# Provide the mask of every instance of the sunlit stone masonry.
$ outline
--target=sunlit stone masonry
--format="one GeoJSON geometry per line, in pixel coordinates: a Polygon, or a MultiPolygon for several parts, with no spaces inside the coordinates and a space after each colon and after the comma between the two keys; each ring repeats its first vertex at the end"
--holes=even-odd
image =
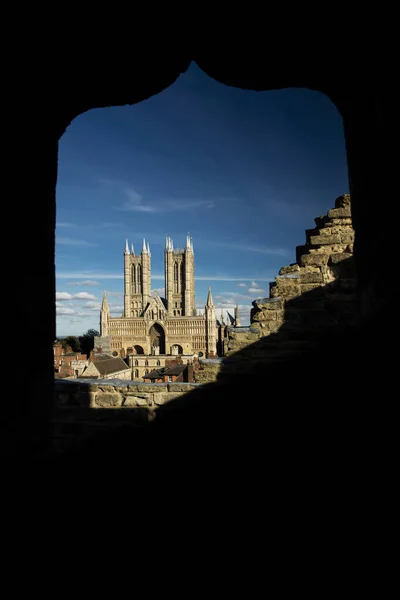
{"type": "Polygon", "coordinates": [[[315,228],[306,230],[306,244],[296,247],[296,262],[280,269],[279,274],[270,285],[269,297],[255,300],[251,312],[251,326],[245,330],[230,328],[227,355],[231,355],[260,339],[273,334],[274,341],[280,348],[312,338],[314,334],[320,333],[327,327],[353,319],[355,306],[355,274],[353,260],[354,231],[352,226],[350,194],[344,194],[336,199],[335,206],[324,216],[315,218],[315,228]]]}

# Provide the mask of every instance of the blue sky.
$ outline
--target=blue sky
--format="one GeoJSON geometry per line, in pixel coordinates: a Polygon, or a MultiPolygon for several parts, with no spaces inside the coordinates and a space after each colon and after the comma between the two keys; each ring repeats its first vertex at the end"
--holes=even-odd
{"type": "Polygon", "coordinates": [[[149,242],[152,254],[152,288],[163,292],[163,254],[166,234],[173,238],[175,247],[183,246],[188,231],[192,237],[195,252],[196,304],[202,309],[210,284],[218,315],[238,303],[243,324],[248,324],[252,300],[268,295],[269,284],[282,266],[295,261],[295,247],[305,242],[304,230],[313,227],[315,217],[326,213],[340,194],[348,192],[348,179],[341,117],[329,99],[320,93],[304,89],[292,89],[258,92],[226,87],[209,77],[194,64],[170,88],[138,105],[90,110],[75,119],[60,140],[57,191],[56,280],[57,335],[80,335],[89,328],[99,329],[99,308],[104,289],[108,293],[112,314],[120,317],[123,307],[123,252],[126,238],[140,252],[143,236],[149,242]]]}

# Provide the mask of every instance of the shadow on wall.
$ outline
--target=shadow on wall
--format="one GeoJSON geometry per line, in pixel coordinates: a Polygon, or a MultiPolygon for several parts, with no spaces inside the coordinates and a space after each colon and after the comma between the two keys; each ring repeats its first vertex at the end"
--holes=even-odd
{"type": "MultiPolygon", "coordinates": [[[[376,316],[367,321],[358,317],[354,289],[343,289],[339,280],[286,302],[287,320],[278,332],[261,339],[224,360],[217,382],[204,385],[156,409],[154,421],[148,421],[143,410],[143,419],[134,423],[118,422],[101,427],[74,448],[73,452],[59,454],[51,457],[60,462],[78,459],[80,466],[88,462],[116,469],[135,463],[138,456],[143,456],[153,472],[165,473],[171,470],[201,469],[216,477],[221,470],[226,474],[232,470],[246,469],[246,477],[252,474],[259,476],[283,462],[326,470],[331,465],[344,466],[350,453],[354,462],[368,432],[364,429],[376,402],[387,402],[386,377],[394,367],[394,357],[379,345],[381,322],[376,316]]],[[[112,412],[121,419],[125,409],[94,410],[100,420],[109,420],[112,412]]]]}

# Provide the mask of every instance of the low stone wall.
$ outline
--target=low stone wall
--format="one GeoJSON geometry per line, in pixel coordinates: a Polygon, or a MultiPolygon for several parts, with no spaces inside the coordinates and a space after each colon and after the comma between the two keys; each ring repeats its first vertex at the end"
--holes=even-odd
{"type": "Polygon", "coordinates": [[[159,406],[177,398],[196,388],[199,384],[182,382],[176,383],[145,383],[132,381],[112,380],[76,380],[55,380],[55,408],[58,409],[75,407],[80,408],[100,409],[127,408],[143,408],[154,410],[159,406]]]}

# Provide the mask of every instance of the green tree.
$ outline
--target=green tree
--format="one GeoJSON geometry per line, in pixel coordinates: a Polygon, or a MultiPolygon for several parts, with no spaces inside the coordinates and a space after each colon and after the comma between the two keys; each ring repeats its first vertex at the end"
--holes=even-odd
{"type": "Polygon", "coordinates": [[[79,337],[80,345],[81,345],[82,353],[83,353],[89,356],[89,355],[91,351],[94,347],[94,337],[99,337],[100,335],[98,331],[94,329],[88,329],[83,335],[79,337]]]}
{"type": "Polygon", "coordinates": [[[76,336],[67,336],[61,341],[62,345],[64,351],[66,351],[68,346],[72,349],[73,352],[80,352],[81,350],[81,346],[79,338],[76,336]]]}

